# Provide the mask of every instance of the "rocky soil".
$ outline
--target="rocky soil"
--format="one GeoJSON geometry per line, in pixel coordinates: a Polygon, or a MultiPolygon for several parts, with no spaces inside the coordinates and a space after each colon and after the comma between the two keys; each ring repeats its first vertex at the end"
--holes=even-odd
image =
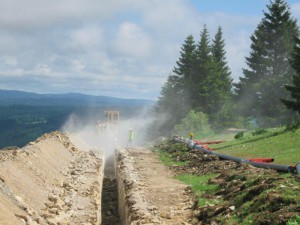
{"type": "Polygon", "coordinates": [[[101,220],[101,194],[103,174],[103,167],[102,156],[96,151],[91,151],[85,147],[81,142],[74,137],[58,132],[55,132],[45,135],[21,149],[15,150],[0,150],[0,224],[11,225],[25,224],[29,225],[46,224],[51,224],[55,225],[64,224],[100,224],[101,220]]]}

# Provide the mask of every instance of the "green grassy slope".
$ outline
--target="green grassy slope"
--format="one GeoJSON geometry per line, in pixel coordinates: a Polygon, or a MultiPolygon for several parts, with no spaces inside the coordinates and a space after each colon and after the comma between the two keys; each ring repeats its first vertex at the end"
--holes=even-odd
{"type": "Polygon", "coordinates": [[[295,165],[296,163],[300,163],[300,129],[293,131],[285,131],[284,128],[271,128],[273,129],[268,129],[266,133],[252,136],[252,132],[245,132],[244,137],[240,139],[234,139],[234,135],[217,135],[209,139],[219,139],[228,140],[225,142],[220,144],[210,145],[209,147],[221,153],[225,154],[239,157],[244,158],[255,158],[262,157],[273,158],[275,159],[274,163],[278,164],[291,165],[295,165]]]}
{"type": "MultiPolygon", "coordinates": [[[[197,197],[198,204],[193,213],[194,216],[193,221],[199,222],[199,224],[228,224],[232,225],[245,224],[253,225],[272,224],[285,225],[300,224],[299,210],[300,198],[299,192],[300,182],[299,176],[294,173],[278,173],[274,170],[262,169],[243,164],[238,166],[225,161],[220,161],[215,157],[210,157],[197,153],[201,151],[187,149],[186,144],[178,143],[169,140],[159,145],[155,146],[154,150],[165,165],[168,165],[178,175],[174,177],[189,185],[197,197]]],[[[283,128],[275,128],[254,136],[248,131],[241,140],[234,139],[234,134],[220,135],[213,136],[208,139],[213,140],[218,140],[223,139],[228,141],[221,144],[209,146],[220,152],[230,155],[246,158],[255,157],[275,157],[275,163],[281,164],[294,165],[300,161],[300,128],[294,132],[287,131],[283,128]]]]}

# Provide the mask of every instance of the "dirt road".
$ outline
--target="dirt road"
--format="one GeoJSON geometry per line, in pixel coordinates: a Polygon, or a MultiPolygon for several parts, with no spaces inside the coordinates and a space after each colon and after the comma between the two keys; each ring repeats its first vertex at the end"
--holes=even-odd
{"type": "Polygon", "coordinates": [[[118,166],[117,171],[117,180],[119,184],[119,198],[124,198],[125,200],[120,208],[127,209],[127,211],[120,212],[123,221],[127,221],[127,224],[168,224],[176,225],[189,224],[192,214],[192,210],[195,204],[194,198],[188,186],[185,185],[173,178],[174,174],[171,170],[161,164],[156,154],[146,149],[129,149],[127,150],[120,150],[117,154],[117,162],[118,166]]]}

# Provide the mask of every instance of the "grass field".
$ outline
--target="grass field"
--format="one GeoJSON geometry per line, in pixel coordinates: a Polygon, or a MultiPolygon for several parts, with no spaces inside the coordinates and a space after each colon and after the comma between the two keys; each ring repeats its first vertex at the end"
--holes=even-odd
{"type": "Polygon", "coordinates": [[[226,140],[226,142],[208,146],[217,151],[224,154],[245,158],[253,158],[262,157],[273,158],[275,159],[274,163],[278,164],[291,165],[295,165],[296,163],[300,163],[300,129],[293,131],[285,131],[285,128],[281,127],[282,128],[275,128],[267,129],[265,133],[258,135],[252,135],[252,132],[245,132],[243,137],[239,139],[234,139],[234,135],[230,134],[226,135],[217,135],[209,138],[211,139],[220,140],[226,140]]]}

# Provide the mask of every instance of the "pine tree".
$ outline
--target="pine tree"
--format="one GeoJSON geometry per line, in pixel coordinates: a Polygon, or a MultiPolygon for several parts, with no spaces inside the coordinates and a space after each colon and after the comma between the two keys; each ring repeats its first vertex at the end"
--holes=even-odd
{"type": "Polygon", "coordinates": [[[230,118],[230,112],[228,104],[230,104],[232,84],[232,80],[230,71],[226,61],[225,43],[222,36],[222,30],[220,26],[210,46],[209,40],[209,34],[205,25],[202,32],[201,32],[199,44],[198,43],[196,53],[197,55],[195,67],[194,66],[193,81],[193,109],[203,112],[209,115],[210,122],[214,123],[215,127],[217,123],[219,127],[224,125],[226,123],[219,123],[225,119],[229,122],[230,118]]]}
{"type": "Polygon", "coordinates": [[[293,77],[293,86],[289,85],[286,86],[286,88],[290,93],[293,100],[282,100],[284,104],[285,104],[287,108],[297,112],[300,113],[300,40],[297,36],[296,38],[295,45],[293,54],[292,54],[290,62],[295,71],[296,71],[294,76],[293,77]]]}
{"type": "Polygon", "coordinates": [[[192,80],[193,82],[190,87],[191,97],[191,103],[192,109],[206,113],[209,111],[208,103],[209,105],[208,99],[210,88],[209,89],[208,79],[212,64],[211,48],[209,42],[209,33],[205,25],[200,35],[200,40],[197,45],[196,52],[196,61],[192,69],[192,80]]]}
{"type": "Polygon", "coordinates": [[[288,94],[284,87],[284,84],[289,84],[291,80],[292,69],[288,60],[292,51],[294,43],[294,36],[298,34],[298,28],[295,19],[292,18],[289,7],[284,0],[275,0],[267,6],[268,12],[264,12],[264,17],[254,33],[251,37],[252,40],[250,57],[245,58],[249,69],[244,69],[244,78],[240,78],[240,82],[235,86],[238,99],[242,105],[241,110],[246,116],[250,116],[256,119],[262,125],[276,125],[287,121],[289,116],[288,112],[283,106],[280,100],[282,98],[286,98],[288,94]],[[268,123],[263,122],[268,120],[268,123]]]}
{"type": "Polygon", "coordinates": [[[151,137],[170,135],[173,129],[187,114],[191,110],[208,114],[211,120],[223,121],[222,125],[230,119],[230,102],[228,101],[231,95],[232,81],[230,71],[227,65],[224,48],[225,46],[222,34],[222,30],[220,26],[211,47],[209,41],[209,34],[205,25],[200,35],[200,40],[196,46],[193,36],[189,35],[186,39],[181,49],[179,59],[176,63],[177,65],[173,70],[173,74],[169,75],[168,79],[162,88],[160,97],[155,107],[154,116],[156,119],[148,132],[151,137]]]}
{"type": "Polygon", "coordinates": [[[195,57],[196,45],[194,39],[192,35],[189,35],[186,39],[181,49],[180,56],[179,60],[176,62],[177,66],[178,67],[174,67],[173,71],[174,75],[173,76],[177,77],[177,84],[178,88],[181,90],[181,94],[182,107],[186,107],[185,112],[188,112],[190,107],[190,101],[191,95],[189,86],[190,87],[191,86],[193,82],[192,77],[192,69],[195,63],[195,57]]]}
{"type": "Polygon", "coordinates": [[[222,36],[222,29],[223,28],[219,27],[217,32],[213,41],[212,47],[213,65],[214,76],[212,76],[213,80],[215,81],[214,84],[215,88],[218,92],[216,97],[220,103],[225,99],[229,97],[231,97],[232,92],[231,92],[233,84],[232,85],[233,80],[231,76],[231,73],[226,61],[225,42],[222,36]]]}
{"type": "Polygon", "coordinates": [[[259,115],[256,114],[258,106],[257,102],[258,103],[261,97],[261,93],[258,89],[261,78],[267,69],[268,64],[266,58],[267,53],[266,49],[264,45],[264,28],[261,22],[258,27],[254,33],[251,37],[252,42],[251,47],[252,50],[249,57],[246,57],[246,62],[249,68],[249,69],[243,69],[244,77],[240,77],[240,82],[234,85],[235,87],[235,91],[240,102],[239,106],[239,110],[241,114],[247,117],[251,116],[255,117],[259,115]]]}
{"type": "Polygon", "coordinates": [[[232,120],[232,110],[231,112],[232,107],[230,107],[232,98],[232,91],[233,81],[231,77],[231,73],[226,61],[225,42],[223,38],[222,28],[218,26],[218,29],[213,41],[211,49],[213,62],[213,66],[212,71],[210,76],[211,80],[210,85],[210,95],[209,100],[212,104],[211,111],[211,119],[215,127],[220,127],[228,125],[232,120]]]}
{"type": "Polygon", "coordinates": [[[220,70],[222,70],[225,79],[229,81],[229,88],[231,88],[231,83],[232,79],[230,77],[230,73],[229,68],[227,65],[226,57],[225,55],[226,53],[224,47],[225,49],[225,40],[224,42],[222,28],[219,26],[216,34],[214,38],[211,50],[213,57],[214,63],[215,61],[218,65],[220,70]]]}

